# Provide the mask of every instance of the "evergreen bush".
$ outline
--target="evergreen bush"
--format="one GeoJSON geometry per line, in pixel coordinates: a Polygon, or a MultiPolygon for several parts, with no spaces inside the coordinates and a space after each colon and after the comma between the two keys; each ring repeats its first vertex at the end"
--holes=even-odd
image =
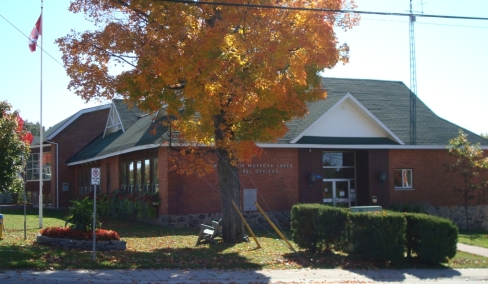
{"type": "Polygon", "coordinates": [[[351,225],[351,241],[353,245],[353,250],[352,254],[360,257],[378,261],[390,261],[394,262],[401,261],[404,256],[406,221],[402,214],[393,212],[384,211],[380,212],[375,212],[353,213],[349,214],[351,225]]]}
{"type": "Polygon", "coordinates": [[[405,216],[407,223],[406,240],[407,254],[409,257],[416,255],[419,260],[429,263],[435,264],[445,262],[454,257],[457,251],[458,229],[452,221],[444,218],[422,214],[407,213],[405,216]]]}

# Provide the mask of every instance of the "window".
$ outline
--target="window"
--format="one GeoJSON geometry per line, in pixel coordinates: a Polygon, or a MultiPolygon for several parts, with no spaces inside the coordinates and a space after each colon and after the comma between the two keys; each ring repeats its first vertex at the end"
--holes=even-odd
{"type": "Polygon", "coordinates": [[[135,181],[134,172],[135,174],[134,167],[134,162],[130,162],[129,165],[129,177],[128,188],[128,192],[130,192],[132,193],[134,189],[135,181]]]}
{"type": "Polygon", "coordinates": [[[412,169],[395,169],[394,172],[394,185],[395,189],[412,189],[413,187],[413,173],[412,169]]]}
{"type": "Polygon", "coordinates": [[[355,157],[354,152],[324,152],[322,157],[323,163],[323,178],[328,179],[355,179],[355,157]]]}
{"type": "MultiPolygon", "coordinates": [[[[26,179],[30,181],[39,180],[40,171],[39,170],[39,153],[31,153],[29,157],[26,162],[26,179]]],[[[42,167],[42,180],[51,180],[51,152],[43,152],[42,167]]]]}
{"type": "Polygon", "coordinates": [[[120,172],[121,170],[120,178],[121,176],[121,188],[122,190],[126,190],[127,188],[127,184],[128,170],[128,166],[126,162],[122,162],[124,163],[121,163],[120,172]]]}
{"type": "Polygon", "coordinates": [[[142,181],[142,163],[139,159],[137,162],[136,160],[136,176],[135,180],[136,184],[135,189],[137,191],[141,191],[142,189],[141,183],[142,181]]]}
{"type": "Polygon", "coordinates": [[[149,159],[145,159],[144,162],[144,171],[142,184],[143,186],[143,191],[145,192],[149,192],[150,190],[150,161],[149,159]]]}
{"type": "Polygon", "coordinates": [[[83,195],[93,191],[93,187],[91,184],[91,166],[87,165],[83,165],[79,167],[78,173],[79,195],[83,195]]]}
{"type": "Polygon", "coordinates": [[[108,164],[106,165],[107,179],[106,187],[106,192],[109,193],[111,192],[111,179],[110,168],[110,164],[108,164]]]}
{"type": "Polygon", "coordinates": [[[152,186],[152,192],[159,192],[159,185],[158,166],[158,158],[155,158],[151,160],[152,162],[152,168],[151,166],[152,172],[151,176],[152,180],[151,184],[152,186]]]}
{"type": "Polygon", "coordinates": [[[149,192],[159,192],[158,164],[158,158],[146,158],[141,160],[134,160],[121,162],[120,166],[121,172],[120,176],[121,178],[121,189],[130,192],[140,191],[149,192]]]}

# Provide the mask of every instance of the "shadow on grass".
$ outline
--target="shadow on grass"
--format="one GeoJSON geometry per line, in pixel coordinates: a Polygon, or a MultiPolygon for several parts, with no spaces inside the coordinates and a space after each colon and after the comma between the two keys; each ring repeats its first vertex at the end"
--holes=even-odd
{"type": "Polygon", "coordinates": [[[88,251],[41,245],[35,243],[30,246],[8,245],[2,245],[0,248],[0,266],[4,269],[36,269],[43,270],[52,268],[55,269],[210,269],[214,268],[225,269],[253,269],[258,270],[263,268],[261,265],[250,262],[247,258],[242,256],[237,252],[222,252],[228,250],[229,246],[222,244],[213,244],[210,246],[202,246],[191,248],[170,248],[170,247],[155,249],[149,252],[131,250],[130,248],[125,251],[98,251],[95,253],[96,257],[96,261],[92,261],[92,251],[88,251]]]}

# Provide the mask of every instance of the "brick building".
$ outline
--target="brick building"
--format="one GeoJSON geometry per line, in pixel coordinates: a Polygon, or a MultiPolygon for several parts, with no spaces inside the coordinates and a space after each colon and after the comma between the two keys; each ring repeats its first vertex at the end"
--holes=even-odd
{"type": "MultiPolygon", "coordinates": [[[[402,82],[369,80],[322,78],[322,84],[329,94],[326,99],[309,104],[309,113],[288,123],[289,132],[275,143],[258,143],[264,150],[264,154],[250,163],[238,163],[244,212],[254,212],[255,199],[268,212],[289,212],[293,205],[299,203],[322,203],[340,206],[380,205],[384,207],[400,203],[423,203],[434,214],[443,215],[457,222],[464,222],[456,216],[462,211],[463,199],[452,190],[463,182],[453,174],[446,173],[445,164],[452,160],[446,149],[449,140],[457,136],[460,128],[467,134],[471,143],[480,143],[482,149],[488,148],[488,140],[439,117],[416,97],[416,119],[411,116],[411,92],[402,82]]],[[[167,119],[163,109],[155,113],[145,113],[134,107],[130,108],[120,100],[114,100],[109,105],[83,110],[46,131],[45,159],[50,162],[50,181],[46,179],[43,190],[57,206],[66,207],[69,199],[93,190],[90,184],[90,168],[97,167],[101,169],[101,192],[109,192],[119,189],[130,191],[147,191],[160,192],[159,214],[162,224],[171,216],[220,213],[220,197],[217,174],[211,173],[204,177],[180,175],[170,169],[168,140],[178,138],[160,123],[167,119]]],[[[472,208],[479,213],[472,215],[478,225],[488,227],[486,203],[472,202],[472,208]]],[[[36,192],[35,178],[28,185],[28,190],[36,192]]]]}

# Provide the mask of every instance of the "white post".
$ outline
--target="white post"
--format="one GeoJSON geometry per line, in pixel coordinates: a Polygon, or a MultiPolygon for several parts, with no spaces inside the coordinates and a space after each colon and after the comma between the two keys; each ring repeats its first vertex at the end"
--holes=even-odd
{"type": "Polygon", "coordinates": [[[42,188],[43,184],[42,180],[43,170],[43,140],[42,107],[43,79],[42,77],[43,73],[43,66],[42,62],[43,54],[43,43],[44,33],[43,24],[44,20],[43,15],[43,0],[41,0],[41,18],[40,29],[42,34],[41,39],[41,55],[40,87],[40,141],[39,168],[40,173],[39,174],[39,228],[43,227],[42,217],[43,219],[43,193],[42,188]]]}
{"type": "Polygon", "coordinates": [[[96,190],[97,186],[95,185],[94,185],[94,189],[93,208],[93,223],[92,230],[93,236],[92,255],[92,260],[95,261],[96,242],[96,202],[97,202],[96,195],[96,190]]]}

